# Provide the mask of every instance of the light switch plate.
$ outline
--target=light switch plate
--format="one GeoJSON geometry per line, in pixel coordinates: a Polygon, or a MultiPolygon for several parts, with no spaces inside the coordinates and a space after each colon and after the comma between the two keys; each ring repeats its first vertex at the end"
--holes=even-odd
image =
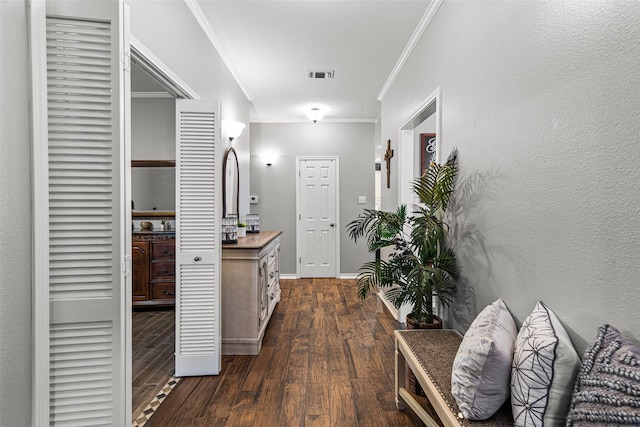
{"type": "Polygon", "coordinates": [[[358,199],[358,203],[361,204],[366,204],[366,196],[359,196],[358,199]]]}

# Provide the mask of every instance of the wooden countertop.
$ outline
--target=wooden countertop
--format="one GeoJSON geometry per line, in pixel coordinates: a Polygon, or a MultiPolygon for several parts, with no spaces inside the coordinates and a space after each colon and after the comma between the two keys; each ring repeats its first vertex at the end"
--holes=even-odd
{"type": "Polygon", "coordinates": [[[225,243],[222,245],[222,249],[259,249],[267,245],[274,239],[282,234],[282,231],[262,231],[259,233],[247,233],[245,238],[238,238],[238,243],[225,243]]]}
{"type": "MultiPolygon", "coordinates": [[[[245,238],[238,238],[238,243],[226,243],[222,244],[222,249],[242,249],[251,250],[260,249],[270,243],[274,239],[281,235],[283,231],[262,231],[259,233],[247,233],[245,238]]],[[[175,239],[175,231],[155,231],[137,230],[132,233],[132,240],[136,241],[145,240],[151,240],[158,239],[160,240],[175,239]]]]}

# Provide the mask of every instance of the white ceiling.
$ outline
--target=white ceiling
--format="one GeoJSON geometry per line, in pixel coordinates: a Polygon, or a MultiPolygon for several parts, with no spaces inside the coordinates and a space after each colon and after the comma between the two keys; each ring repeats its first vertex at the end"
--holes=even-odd
{"type": "Polygon", "coordinates": [[[311,104],[323,104],[328,108],[325,121],[375,121],[379,114],[379,102],[377,98],[429,5],[429,0],[197,0],[203,13],[225,52],[226,58],[252,103],[250,117],[252,122],[306,121],[305,108],[311,104]],[[312,80],[307,77],[308,70],[335,70],[335,78],[328,80],[312,80]]]}

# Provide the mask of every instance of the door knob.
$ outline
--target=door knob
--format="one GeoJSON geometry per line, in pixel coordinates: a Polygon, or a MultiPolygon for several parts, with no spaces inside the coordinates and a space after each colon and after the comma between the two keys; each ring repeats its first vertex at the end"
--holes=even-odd
{"type": "Polygon", "coordinates": [[[200,256],[196,256],[195,258],[194,256],[194,261],[196,262],[201,261],[202,258],[200,256]]]}

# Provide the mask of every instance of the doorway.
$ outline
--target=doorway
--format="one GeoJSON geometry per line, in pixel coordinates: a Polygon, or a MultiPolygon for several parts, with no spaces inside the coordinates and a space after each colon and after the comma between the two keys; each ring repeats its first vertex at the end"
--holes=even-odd
{"type": "Polygon", "coordinates": [[[176,229],[175,212],[175,164],[176,142],[175,135],[176,99],[197,99],[198,95],[136,39],[131,37],[132,64],[131,69],[131,156],[132,160],[131,181],[133,279],[132,288],[133,309],[127,312],[128,322],[131,326],[131,351],[132,355],[131,386],[131,412],[134,425],[142,424],[148,419],[158,405],[158,395],[166,395],[177,382],[173,376],[175,367],[175,248],[171,243],[176,229]],[[152,224],[153,231],[160,232],[155,238],[140,238],[143,222],[152,224]]]}
{"type": "MultiPolygon", "coordinates": [[[[420,161],[421,134],[427,132],[433,135],[436,140],[429,143],[430,156],[428,161],[440,162],[440,149],[442,137],[441,122],[441,90],[439,86],[424,100],[417,107],[406,119],[399,128],[399,141],[398,148],[399,154],[398,167],[399,171],[398,184],[398,205],[403,204],[407,206],[420,205],[420,201],[413,192],[411,184],[416,177],[423,173],[420,161]]],[[[379,293],[381,299],[395,319],[402,323],[413,307],[409,304],[404,304],[398,310],[391,301],[384,297],[384,293],[379,293]]],[[[443,306],[439,302],[434,313],[442,315],[443,306]]]]}
{"type": "Polygon", "coordinates": [[[339,184],[338,180],[339,172],[339,159],[336,155],[326,157],[297,157],[296,161],[297,175],[297,253],[298,257],[297,270],[297,278],[319,278],[323,277],[332,278],[338,277],[339,269],[339,184]]]}

